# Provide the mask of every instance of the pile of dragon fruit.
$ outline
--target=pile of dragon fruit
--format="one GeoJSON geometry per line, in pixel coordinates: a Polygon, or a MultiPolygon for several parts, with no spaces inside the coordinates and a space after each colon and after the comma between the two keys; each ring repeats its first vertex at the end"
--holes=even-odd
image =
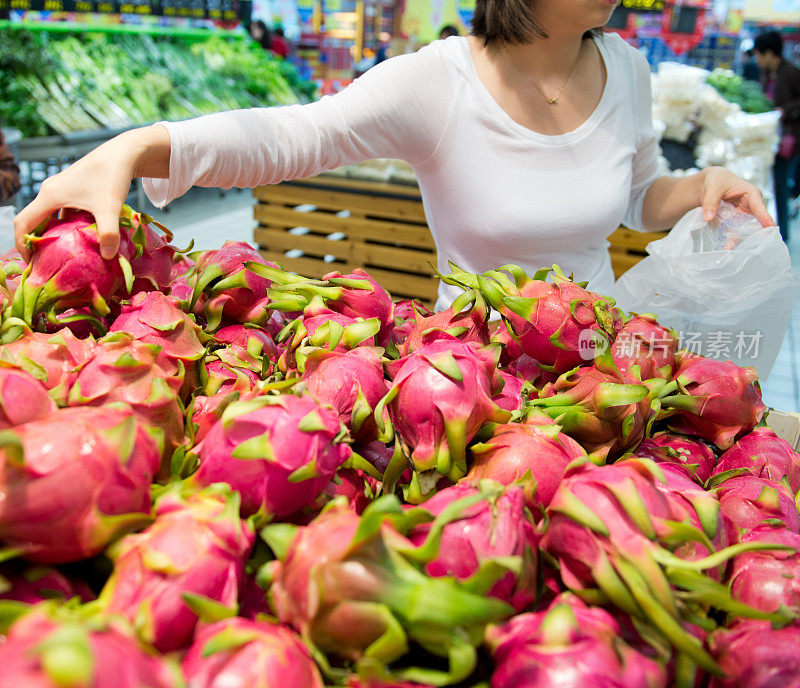
{"type": "Polygon", "coordinates": [[[800,685],[800,521],[795,498],[800,486],[800,457],[762,421],[765,410],[754,370],[680,351],[677,335],[648,315],[629,315],[554,268],[529,276],[513,265],[476,276],[454,267],[442,279],[464,290],[448,310],[432,313],[416,302],[396,301],[364,270],[310,279],[287,273],[242,242],[203,252],[177,251],[166,228],[125,206],[118,257],[101,259],[96,227],[87,212],[67,211],[30,237],[31,260],[5,256],[0,283],[0,688],[281,688],[453,686],[495,688],[786,688],[800,685]]]}

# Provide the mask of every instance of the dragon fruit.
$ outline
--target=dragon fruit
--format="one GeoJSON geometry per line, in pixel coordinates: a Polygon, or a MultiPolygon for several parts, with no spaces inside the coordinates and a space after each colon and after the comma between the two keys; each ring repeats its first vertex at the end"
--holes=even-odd
{"type": "Polygon", "coordinates": [[[496,666],[491,683],[492,688],[583,688],[587,686],[602,686],[606,688],[667,688],[667,674],[663,666],[638,652],[622,640],[620,626],[608,612],[598,607],[589,607],[573,594],[562,594],[542,611],[519,615],[502,625],[488,628],[487,641],[496,666]]]}
{"type": "Polygon", "coordinates": [[[16,341],[0,346],[0,362],[9,364],[26,371],[42,383],[56,402],[65,405],[68,393],[77,375],[77,368],[90,357],[95,345],[94,340],[79,340],[70,330],[64,329],[54,334],[29,332],[16,341]]]}
{"type": "Polygon", "coordinates": [[[338,416],[332,409],[321,406],[308,395],[300,396],[286,394],[277,396],[263,396],[230,404],[225,410],[220,421],[209,431],[198,450],[200,468],[190,479],[200,486],[224,481],[241,494],[242,515],[286,516],[311,503],[330,481],[339,467],[351,454],[349,447],[341,443],[342,433],[338,416]]]}
{"type": "Polygon", "coordinates": [[[178,688],[178,681],[164,660],[147,652],[118,620],[83,619],[79,612],[45,603],[36,607],[14,623],[0,649],[0,688],[178,688]]]}
{"type": "Polygon", "coordinates": [[[326,500],[344,497],[352,510],[357,514],[361,514],[375,498],[379,492],[380,485],[377,480],[371,477],[363,471],[355,469],[340,468],[333,479],[325,489],[322,495],[326,500]]]}
{"type": "Polygon", "coordinates": [[[118,312],[118,303],[109,304],[110,311],[107,315],[98,317],[94,316],[91,307],[69,308],[59,313],[50,311],[40,316],[37,328],[48,333],[54,333],[66,328],[74,334],[79,339],[105,335],[118,312]]]}
{"type": "MultiPolygon", "coordinates": [[[[271,271],[260,270],[261,274],[271,274],[280,284],[273,285],[269,295],[283,310],[304,311],[307,319],[314,314],[309,312],[309,308],[313,311],[318,309],[343,316],[350,321],[377,321],[375,344],[385,346],[390,340],[390,335],[394,326],[393,305],[389,294],[368,273],[357,267],[351,274],[344,275],[337,272],[328,273],[320,280],[311,280],[287,274],[276,275],[271,271]]],[[[307,325],[310,335],[312,329],[307,325]]]]}
{"type": "Polygon", "coordinates": [[[706,444],[700,440],[665,432],[644,440],[635,451],[635,456],[650,459],[660,463],[675,463],[686,467],[698,482],[705,483],[712,475],[718,460],[712,449],[706,444]]]}
{"type": "Polygon", "coordinates": [[[585,363],[586,343],[593,339],[607,347],[609,340],[615,333],[615,312],[613,302],[585,289],[583,285],[573,282],[555,265],[552,270],[552,282],[545,281],[551,270],[541,270],[531,279],[517,266],[509,265],[477,276],[456,269],[451,275],[443,276],[445,282],[479,290],[493,307],[500,312],[510,332],[522,351],[540,364],[543,369],[563,373],[585,363]]]}
{"type": "Polygon", "coordinates": [[[256,396],[256,392],[236,388],[228,394],[217,394],[213,396],[198,395],[193,398],[187,413],[194,427],[192,436],[195,445],[199,445],[211,429],[220,419],[226,407],[235,401],[251,399],[256,396]]]}
{"type": "Polygon", "coordinates": [[[524,391],[525,383],[521,378],[501,370],[497,373],[503,383],[502,390],[493,396],[493,401],[502,409],[513,412],[522,410],[527,395],[524,391]]]}
{"type": "Polygon", "coordinates": [[[778,524],[795,532],[800,532],[800,519],[793,495],[784,483],[748,475],[744,475],[727,479],[715,488],[722,510],[739,530],[748,531],[765,522],[769,524],[778,524]]]}
{"type": "Polygon", "coordinates": [[[393,310],[394,326],[391,332],[391,341],[397,348],[404,343],[417,323],[418,319],[430,316],[433,313],[418,301],[406,299],[395,302],[393,310]]]}
{"type": "Polygon", "coordinates": [[[396,681],[386,682],[374,679],[364,679],[353,676],[348,679],[346,684],[347,688],[432,688],[432,686],[409,682],[400,682],[396,681]]]}
{"type": "Polygon", "coordinates": [[[173,239],[171,232],[159,223],[154,222],[147,215],[135,214],[130,218],[131,226],[128,230],[131,234],[135,249],[131,262],[131,267],[135,277],[131,293],[154,290],[165,291],[169,288],[175,263],[176,249],[168,243],[173,239]],[[148,222],[155,224],[164,234],[160,234],[151,228],[148,222]]]}
{"type": "Polygon", "coordinates": [[[275,362],[280,354],[280,350],[275,343],[270,333],[266,330],[258,326],[237,324],[224,327],[215,332],[214,339],[219,343],[227,346],[237,353],[240,359],[252,362],[251,369],[260,371],[264,368],[260,361],[265,358],[275,362]]]}
{"type": "Polygon", "coordinates": [[[424,339],[430,340],[430,333],[437,331],[443,332],[464,342],[474,342],[482,347],[490,343],[490,335],[488,326],[489,310],[485,301],[480,293],[473,290],[463,294],[457,298],[449,308],[426,317],[419,317],[403,343],[398,349],[401,356],[405,356],[419,349],[423,344],[424,339]]]}
{"type": "Polygon", "coordinates": [[[259,253],[245,242],[226,241],[220,249],[205,252],[197,256],[195,268],[196,275],[191,303],[191,308],[195,307],[201,294],[205,292],[209,297],[203,307],[209,329],[216,330],[223,320],[227,322],[247,322],[255,324],[264,324],[271,315],[269,307],[270,301],[266,293],[272,281],[252,271],[252,265],[263,265],[278,271],[278,266],[265,260],[259,253]]]}
{"type": "Polygon", "coordinates": [[[659,325],[652,314],[635,315],[618,331],[611,347],[611,354],[618,369],[624,374],[630,374],[635,365],[639,369],[635,376],[642,380],[646,380],[657,377],[667,380],[671,380],[676,366],[676,358],[679,342],[675,331],[659,325]]]}
{"type": "Polygon", "coordinates": [[[128,409],[83,407],[63,409],[0,434],[0,509],[0,537],[9,547],[20,548],[28,560],[38,563],[65,563],[90,557],[99,552],[113,539],[127,530],[147,524],[150,513],[149,486],[160,464],[160,457],[156,444],[136,421],[133,412],[128,409]]]}
{"type": "Polygon", "coordinates": [[[800,655],[796,652],[800,641],[800,627],[792,626],[775,630],[765,623],[747,622],[726,631],[719,631],[711,635],[710,645],[724,675],[711,678],[710,688],[800,688],[800,655]]]}
{"type": "Polygon", "coordinates": [[[717,475],[733,471],[746,471],[755,476],[779,482],[786,478],[792,493],[796,494],[800,488],[800,457],[785,440],[779,438],[770,427],[756,427],[751,432],[740,439],[729,449],[722,454],[713,474],[717,475]]]}
{"type": "MultiPolygon", "coordinates": [[[[586,463],[568,471],[548,509],[549,522],[541,544],[542,548],[558,561],[562,581],[569,589],[590,595],[599,602],[611,602],[633,618],[647,622],[683,657],[706,671],[715,672],[718,668],[698,639],[684,626],[688,620],[699,625],[700,614],[711,614],[710,607],[752,618],[778,618],[735,601],[727,588],[700,571],[715,568],[742,551],[775,548],[772,543],[744,543],[718,551],[702,559],[697,558],[698,548],[683,546],[694,541],[714,550],[711,540],[719,539],[719,507],[706,497],[695,502],[692,497],[675,498],[682,486],[671,485],[658,465],[638,458],[599,467],[586,463]],[[697,606],[691,610],[679,603],[680,591],[689,592],[697,606]]],[[[668,469],[683,470],[678,466],[665,465],[668,469]]],[[[686,475],[685,482],[698,489],[686,475]]]]}
{"type": "MultiPolygon", "coordinates": [[[[274,581],[270,589],[271,602],[280,620],[296,629],[308,644],[334,657],[356,663],[356,670],[383,668],[396,679],[445,685],[465,679],[476,666],[475,646],[479,644],[486,623],[505,619],[514,611],[507,604],[483,594],[508,570],[500,566],[496,576],[484,575],[469,587],[448,577],[430,578],[418,568],[436,553],[436,536],[448,519],[441,516],[431,529],[431,537],[418,549],[403,535],[429,514],[419,509],[404,510],[395,496],[388,495],[371,504],[360,518],[346,506],[331,507],[307,526],[296,529],[281,523],[266,527],[262,533],[280,561],[268,564],[266,570],[274,581]],[[390,672],[385,667],[406,654],[412,641],[434,655],[448,659],[448,669],[410,667],[390,672]]],[[[462,506],[457,504],[448,510],[448,518],[457,517],[462,506]]]]}
{"type": "Polygon", "coordinates": [[[183,382],[182,369],[178,374],[172,375],[160,367],[157,361],[160,353],[160,347],[135,339],[125,332],[115,332],[98,341],[90,359],[82,366],[68,396],[69,406],[89,405],[102,406],[115,402],[122,402],[131,407],[140,421],[163,434],[163,452],[165,459],[183,442],[184,434],[183,410],[177,396],[183,382]]]}
{"type": "Polygon", "coordinates": [[[199,618],[214,618],[222,608],[230,609],[229,615],[236,615],[238,592],[244,573],[244,564],[253,545],[255,536],[252,526],[239,518],[239,497],[225,486],[216,485],[199,492],[184,494],[177,484],[164,493],[156,502],[154,523],[140,533],[126,536],[112,548],[113,572],[99,598],[105,612],[125,617],[133,624],[141,638],[163,653],[183,648],[190,644],[199,618]]]}
{"type": "Polygon", "coordinates": [[[650,386],[642,384],[633,384],[614,369],[604,366],[602,370],[595,365],[575,369],[560,376],[556,382],[545,385],[540,392],[539,399],[529,399],[528,405],[547,414],[561,426],[564,432],[574,438],[597,460],[613,460],[641,442],[649,421],[653,416],[653,399],[650,386]]]}
{"type": "MultiPolygon", "coordinates": [[[[520,612],[536,599],[537,543],[532,520],[526,511],[524,494],[519,486],[505,487],[491,481],[482,481],[477,488],[462,484],[444,489],[426,501],[423,508],[437,517],[454,503],[471,496],[476,501],[465,509],[461,515],[444,526],[437,555],[426,566],[426,572],[433,577],[452,576],[464,582],[477,574],[483,566],[508,557],[518,557],[521,564],[519,571],[507,574],[493,585],[487,594],[506,602],[520,612]]],[[[416,526],[407,536],[417,546],[423,545],[431,529],[431,523],[416,526]]]]}
{"type": "Polygon", "coordinates": [[[191,688],[272,688],[278,685],[288,688],[323,688],[322,678],[307,649],[298,636],[286,627],[264,621],[234,618],[223,620],[199,630],[182,663],[183,673],[191,688]]]}
{"type": "Polygon", "coordinates": [[[250,619],[264,618],[258,615],[271,615],[271,613],[265,591],[258,583],[256,575],[246,572],[242,580],[239,585],[238,610],[238,615],[243,618],[250,619]]]}
{"type": "Polygon", "coordinates": [[[722,450],[730,448],[738,437],[750,432],[761,420],[766,408],[762,400],[755,369],[751,367],[742,368],[728,361],[690,356],[685,356],[682,361],[675,377],[679,392],[661,398],[661,406],[669,412],[668,422],[670,426],[679,432],[700,437],[713,443],[722,450]]]}
{"type": "Polygon", "coordinates": [[[309,392],[320,404],[331,406],[338,414],[341,421],[356,441],[369,442],[377,438],[378,431],[374,416],[374,409],[387,392],[381,360],[381,350],[367,347],[360,347],[347,352],[333,352],[325,350],[316,350],[307,357],[302,378],[309,392]]]}
{"type": "Polygon", "coordinates": [[[41,235],[28,237],[32,250],[30,263],[14,296],[12,315],[31,325],[36,315],[52,308],[59,310],[90,305],[96,314],[105,316],[109,311],[107,299],[131,293],[134,279],[130,263],[135,251],[133,243],[125,231],[120,232],[120,247],[118,255],[108,260],[101,258],[97,227],[91,214],[81,211],[69,211],[61,219],[54,217],[49,221],[41,235]]]}
{"type": "Polygon", "coordinates": [[[205,394],[212,397],[219,395],[225,396],[233,392],[242,392],[255,391],[260,380],[260,376],[246,367],[236,367],[218,360],[212,360],[204,365],[206,383],[203,390],[205,394]]]}
{"type": "Polygon", "coordinates": [[[11,367],[0,367],[0,429],[13,427],[39,418],[55,411],[56,407],[47,390],[38,380],[24,370],[11,367]]]}
{"type": "MultiPolygon", "coordinates": [[[[490,421],[506,422],[511,414],[499,408],[491,399],[496,383],[497,349],[483,348],[474,343],[465,343],[443,333],[432,333],[433,340],[426,339],[420,349],[406,357],[386,365],[393,385],[375,410],[375,417],[380,427],[384,424],[384,408],[388,408],[389,415],[405,452],[415,471],[411,490],[423,498],[431,489],[429,476],[437,480],[442,474],[454,482],[467,473],[466,447],[483,424],[490,421]]],[[[389,491],[393,486],[389,480],[389,491]]]]}
{"type": "Polygon", "coordinates": [[[83,581],[69,579],[62,573],[54,568],[37,566],[9,572],[0,572],[0,600],[10,600],[32,605],[51,599],[64,601],[77,597],[86,602],[93,600],[95,596],[83,581]]]}
{"type": "Polygon", "coordinates": [[[543,514],[550,502],[568,466],[573,463],[587,460],[586,452],[575,440],[560,432],[560,428],[548,418],[534,415],[519,423],[510,423],[498,426],[492,437],[483,443],[473,445],[470,450],[473,459],[470,470],[463,480],[471,483],[488,478],[505,485],[522,484],[525,493],[527,506],[537,517],[543,514]]]}
{"type": "Polygon", "coordinates": [[[109,332],[127,332],[137,339],[149,344],[155,344],[161,347],[158,362],[165,370],[174,374],[179,370],[181,362],[186,368],[202,357],[206,350],[200,340],[201,333],[200,328],[187,314],[180,310],[174,300],[158,291],[137,293],[130,303],[123,305],[121,312],[109,332]]]}
{"type": "Polygon", "coordinates": [[[757,526],[742,537],[742,542],[770,542],[792,548],[785,550],[747,552],[736,557],[733,561],[729,584],[734,597],[744,603],[766,612],[777,612],[782,606],[800,612],[800,535],[787,529],[768,526],[757,526]]]}

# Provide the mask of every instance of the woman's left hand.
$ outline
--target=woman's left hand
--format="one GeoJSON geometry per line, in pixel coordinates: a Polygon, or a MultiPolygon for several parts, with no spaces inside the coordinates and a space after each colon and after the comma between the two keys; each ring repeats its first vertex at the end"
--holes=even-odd
{"type": "Polygon", "coordinates": [[[703,217],[706,222],[713,220],[716,216],[721,201],[726,201],[734,206],[741,212],[753,215],[761,222],[764,227],[775,227],[776,224],[768,212],[761,193],[757,187],[724,168],[718,167],[708,167],[700,173],[702,180],[701,200],[703,211],[703,217]]]}

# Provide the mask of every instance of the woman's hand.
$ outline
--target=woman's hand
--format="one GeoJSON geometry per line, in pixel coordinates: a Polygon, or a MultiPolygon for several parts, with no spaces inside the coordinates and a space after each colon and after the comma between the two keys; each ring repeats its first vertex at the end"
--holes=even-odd
{"type": "Polygon", "coordinates": [[[54,213],[63,208],[71,208],[88,211],[95,217],[100,238],[101,256],[112,259],[119,247],[119,215],[130,189],[130,185],[135,176],[167,177],[169,172],[169,134],[164,126],[155,125],[127,132],[106,142],[66,169],[43,182],[36,198],[16,216],[14,221],[16,245],[26,262],[30,255],[24,237],[54,213]]]}
{"type": "Polygon", "coordinates": [[[728,170],[720,167],[708,167],[700,173],[702,183],[700,200],[703,210],[703,217],[706,222],[713,220],[716,216],[721,201],[726,201],[734,206],[741,212],[753,215],[761,222],[764,227],[775,227],[775,222],[769,214],[763,200],[762,194],[754,185],[747,182],[728,170]]]}

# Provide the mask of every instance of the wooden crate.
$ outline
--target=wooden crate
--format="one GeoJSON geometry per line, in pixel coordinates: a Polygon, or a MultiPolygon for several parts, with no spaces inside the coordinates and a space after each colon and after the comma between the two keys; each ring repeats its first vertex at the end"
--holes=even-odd
{"type": "Polygon", "coordinates": [[[431,307],[435,301],[438,287],[433,268],[436,264],[435,245],[428,229],[418,187],[412,186],[325,176],[260,187],[254,192],[257,199],[255,241],[263,255],[288,270],[312,277],[319,277],[331,271],[349,272],[356,267],[363,267],[395,297],[416,298],[431,307]]]}
{"type": "Polygon", "coordinates": [[[649,243],[666,236],[667,232],[655,232],[643,233],[621,227],[608,237],[610,244],[609,250],[611,257],[612,266],[616,279],[646,256],[646,248],[649,243]]]}

